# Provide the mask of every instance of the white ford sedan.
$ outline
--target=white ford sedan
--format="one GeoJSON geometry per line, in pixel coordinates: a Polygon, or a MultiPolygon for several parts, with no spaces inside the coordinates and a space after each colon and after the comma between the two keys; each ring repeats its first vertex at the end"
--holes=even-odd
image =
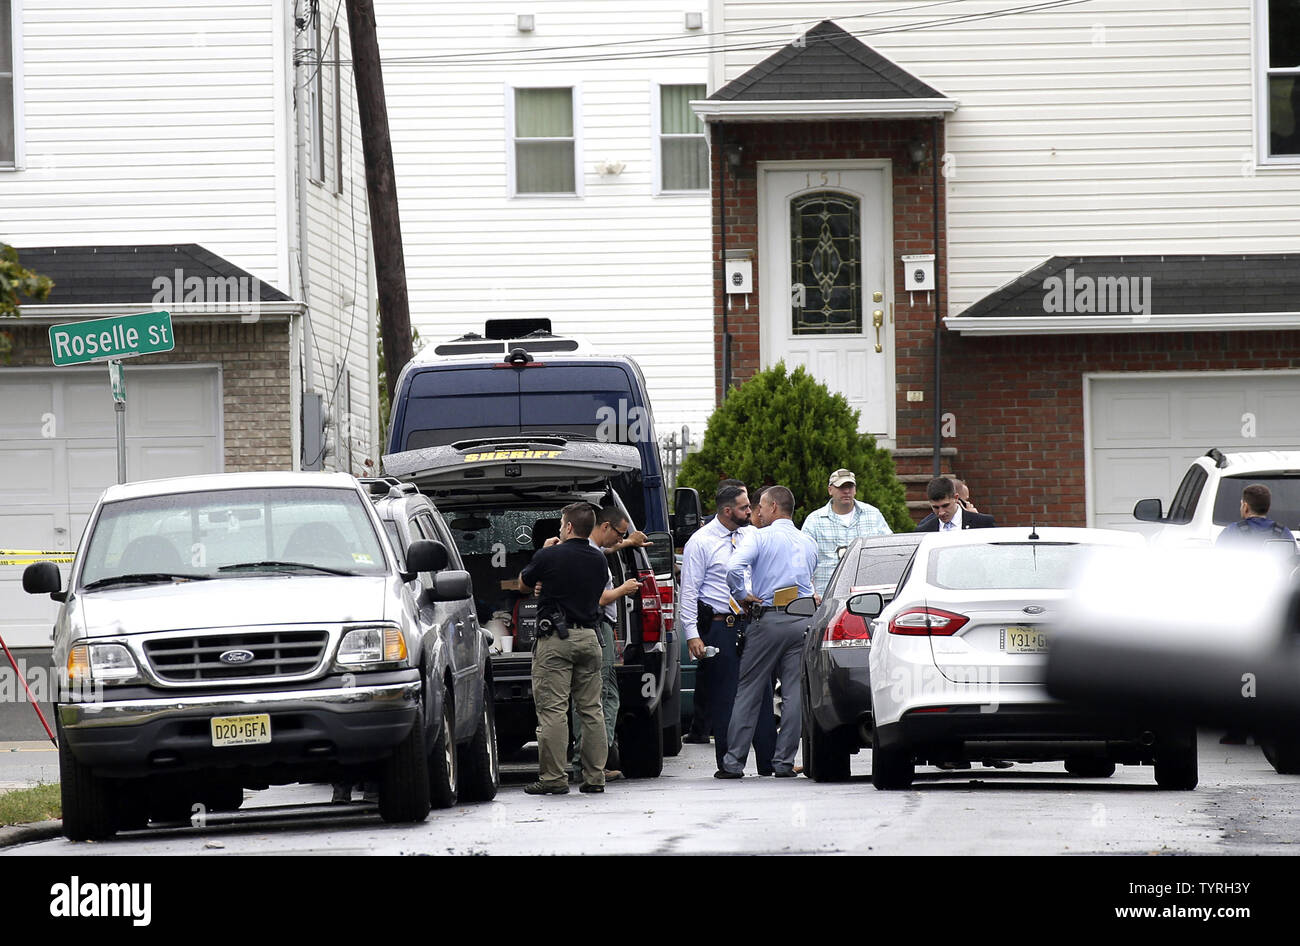
{"type": "Polygon", "coordinates": [[[1192,790],[1198,778],[1194,727],[1177,721],[1137,718],[1074,706],[1049,697],[1043,683],[1053,624],[1059,617],[1077,571],[1087,556],[1144,544],[1138,534],[1098,529],[1017,527],[972,530],[926,536],[899,581],[896,596],[882,612],[879,596],[866,594],[850,599],[849,609],[872,618],[870,672],[873,714],[872,779],[878,790],[910,787],[916,764],[949,764],[992,759],[1026,762],[1064,761],[1067,771],[1079,777],[1108,777],[1117,763],[1153,765],[1159,787],[1192,790]]]}

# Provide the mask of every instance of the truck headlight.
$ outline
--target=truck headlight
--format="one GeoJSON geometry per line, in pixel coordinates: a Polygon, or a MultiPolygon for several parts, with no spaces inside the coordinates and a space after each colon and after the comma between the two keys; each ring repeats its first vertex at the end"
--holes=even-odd
{"type": "Polygon", "coordinates": [[[140,672],[137,664],[129,649],[122,643],[82,643],[71,648],[67,661],[67,678],[69,683],[80,684],[95,682],[110,684],[131,682],[139,678],[140,672]]]}
{"type": "Polygon", "coordinates": [[[404,637],[399,628],[392,626],[375,626],[352,629],[346,632],[340,642],[337,658],[338,663],[350,667],[366,664],[402,662],[408,657],[404,637]]]}

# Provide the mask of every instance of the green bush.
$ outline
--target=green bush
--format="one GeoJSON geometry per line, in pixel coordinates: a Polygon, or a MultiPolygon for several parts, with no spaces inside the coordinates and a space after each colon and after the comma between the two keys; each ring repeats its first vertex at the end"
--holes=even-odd
{"type": "Polygon", "coordinates": [[[828,503],[827,481],[831,472],[842,467],[852,470],[857,478],[857,499],[878,507],[894,532],[912,531],[913,524],[906,507],[904,486],[898,480],[890,451],[877,447],[873,436],[857,433],[858,415],[841,394],[832,393],[801,366],[788,374],[782,361],[732,391],[710,417],[701,450],[688,455],[678,479],[678,486],[697,488],[707,509],[721,478],[736,478],[755,488],[769,482],[790,487],[796,502],[794,523],[800,526],[808,513],[828,503]]]}

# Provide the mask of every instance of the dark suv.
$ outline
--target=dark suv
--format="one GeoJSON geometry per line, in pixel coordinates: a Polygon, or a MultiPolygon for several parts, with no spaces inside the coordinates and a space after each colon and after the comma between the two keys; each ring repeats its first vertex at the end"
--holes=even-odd
{"type": "MultiPolygon", "coordinates": [[[[408,451],[384,457],[385,472],[418,484],[443,513],[452,540],[473,580],[479,623],[492,629],[496,644],[491,660],[499,745],[503,756],[535,739],[536,719],[531,687],[531,650],[536,599],[515,589],[518,573],[548,538],[558,535],[562,507],[578,500],[627,510],[612,481],[641,466],[641,458],[636,446],[571,441],[559,437],[519,436],[475,440],[408,451]]],[[[618,600],[616,638],[620,709],[616,732],[621,768],[630,777],[655,777],[661,773],[666,730],[670,740],[681,736],[674,698],[680,687],[676,646],[670,642],[655,572],[671,573],[672,545],[668,533],[651,533],[649,548],[627,548],[608,558],[615,586],[632,577],[642,586],[640,595],[618,600]]]]}

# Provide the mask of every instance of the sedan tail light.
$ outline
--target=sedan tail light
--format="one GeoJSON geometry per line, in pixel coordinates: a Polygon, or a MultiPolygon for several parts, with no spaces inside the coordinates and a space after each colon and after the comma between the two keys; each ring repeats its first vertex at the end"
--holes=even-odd
{"type": "Polygon", "coordinates": [[[828,647],[837,647],[867,645],[870,643],[870,632],[866,621],[863,617],[849,613],[846,609],[842,608],[828,624],[824,633],[824,644],[828,647]]]}
{"type": "Polygon", "coordinates": [[[649,570],[638,571],[637,579],[640,586],[640,601],[642,641],[649,644],[658,643],[662,635],[663,628],[661,603],[657,583],[653,572],[649,570]]]}
{"type": "Polygon", "coordinates": [[[897,614],[889,623],[888,633],[909,636],[950,636],[970,621],[968,617],[935,608],[922,607],[908,609],[897,614]]]}

